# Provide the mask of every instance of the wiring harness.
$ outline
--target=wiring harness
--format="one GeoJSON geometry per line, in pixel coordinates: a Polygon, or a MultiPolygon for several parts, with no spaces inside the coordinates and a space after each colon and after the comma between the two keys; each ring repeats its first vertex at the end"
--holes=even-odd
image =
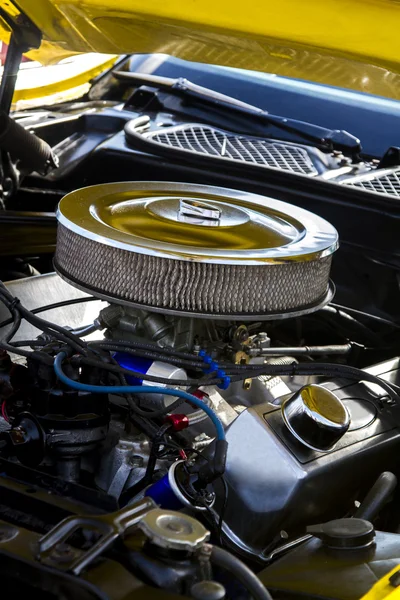
{"type": "MultiPolygon", "coordinates": [[[[0,300],[10,311],[10,318],[0,324],[0,328],[10,326],[0,342],[0,348],[54,369],[55,384],[78,391],[123,396],[135,421],[160,446],[160,418],[165,447],[169,442],[166,435],[171,433],[171,422],[165,419],[184,402],[204,412],[213,424],[215,431],[214,457],[199,469],[199,478],[204,487],[223,475],[225,466],[227,447],[224,428],[218,416],[208,404],[194,393],[204,385],[215,385],[224,390],[232,383],[265,375],[270,376],[312,376],[337,377],[355,381],[364,381],[378,385],[385,393],[384,405],[398,405],[400,388],[370,373],[348,365],[313,361],[300,363],[294,361],[290,364],[247,364],[243,365],[214,360],[205,351],[195,354],[165,348],[143,341],[110,340],[86,341],[69,329],[42,318],[37,313],[78,302],[91,301],[95,298],[76,299],[29,310],[0,283],[0,300]],[[183,368],[190,374],[190,378],[183,380],[151,376],[119,365],[113,356],[119,351],[143,358],[167,362],[183,368]],[[139,406],[137,398],[138,393],[142,397],[148,394],[161,394],[178,398],[171,404],[155,411],[139,406]],[[42,332],[36,339],[12,342],[24,319],[42,332]],[[127,385],[127,376],[143,380],[143,386],[127,385]],[[97,374],[97,383],[84,377],[88,369],[97,374]]],[[[356,321],[354,317],[349,317],[352,323],[356,321]]]]}

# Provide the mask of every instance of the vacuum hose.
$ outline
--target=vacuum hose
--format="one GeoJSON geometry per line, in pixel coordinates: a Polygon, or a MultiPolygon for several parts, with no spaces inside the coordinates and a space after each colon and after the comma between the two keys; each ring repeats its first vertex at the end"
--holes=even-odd
{"type": "Polygon", "coordinates": [[[254,600],[272,600],[271,595],[258,578],[243,562],[229,552],[217,546],[212,546],[212,550],[210,559],[212,564],[222,569],[227,571],[244,586],[254,600]]]}
{"type": "Polygon", "coordinates": [[[58,167],[58,159],[54,154],[51,147],[43,140],[34,134],[27,130],[3,111],[0,111],[0,148],[10,153],[11,157],[15,160],[20,159],[22,168],[32,171],[36,171],[40,173],[46,173],[50,167],[58,167]]]}
{"type": "Polygon", "coordinates": [[[370,521],[374,520],[381,510],[390,500],[394,492],[397,485],[397,479],[395,475],[390,472],[383,472],[376,481],[368,493],[355,513],[354,517],[370,521]]]}

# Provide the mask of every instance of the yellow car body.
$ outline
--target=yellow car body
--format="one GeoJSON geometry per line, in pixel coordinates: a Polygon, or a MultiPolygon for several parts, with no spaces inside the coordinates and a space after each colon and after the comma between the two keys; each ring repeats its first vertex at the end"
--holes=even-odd
{"type": "MultiPolygon", "coordinates": [[[[43,33],[41,48],[30,53],[31,57],[45,64],[57,61],[74,53],[97,52],[111,54],[140,53],[164,53],[190,60],[268,72],[362,91],[392,98],[400,98],[400,4],[394,0],[287,0],[278,2],[230,0],[149,0],[145,2],[138,0],[19,0],[18,5],[43,33]]],[[[18,9],[8,0],[0,0],[0,7],[9,13],[18,14],[18,9]]],[[[5,42],[10,35],[6,26],[1,31],[5,42]]]]}
{"type": "MultiPolygon", "coordinates": [[[[48,66],[78,53],[104,53],[96,64],[39,86],[20,85],[15,94],[14,102],[49,96],[83,85],[113,64],[117,55],[132,53],[163,53],[189,60],[272,73],[356,90],[396,99],[400,98],[400,3],[394,0],[284,0],[275,3],[264,0],[184,0],[64,0],[18,0],[18,8],[8,0],[0,0],[0,8],[17,19],[21,9],[41,31],[43,36],[41,47],[28,53],[29,57],[48,66]]],[[[389,582],[390,573],[370,590],[363,600],[400,600],[400,589],[393,588],[389,582]]],[[[0,37],[5,43],[9,41],[10,32],[5,22],[0,22],[0,37]]]]}

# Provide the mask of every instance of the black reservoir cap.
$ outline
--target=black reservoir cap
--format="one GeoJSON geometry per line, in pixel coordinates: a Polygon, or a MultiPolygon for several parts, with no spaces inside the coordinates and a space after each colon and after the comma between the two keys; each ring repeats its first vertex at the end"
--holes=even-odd
{"type": "Polygon", "coordinates": [[[344,518],[326,522],[328,523],[314,525],[307,527],[307,533],[312,535],[320,539],[326,547],[334,549],[359,549],[366,548],[372,545],[374,541],[375,533],[373,525],[368,521],[362,519],[352,518],[344,518]]]}

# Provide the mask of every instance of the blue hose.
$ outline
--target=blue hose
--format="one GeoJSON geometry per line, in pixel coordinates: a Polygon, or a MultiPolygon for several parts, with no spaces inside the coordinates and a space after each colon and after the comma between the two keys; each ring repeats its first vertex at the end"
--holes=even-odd
{"type": "Polygon", "coordinates": [[[60,352],[56,357],[54,363],[54,369],[58,379],[63,383],[73,389],[92,393],[121,394],[134,393],[141,394],[145,393],[156,394],[160,394],[177,397],[181,398],[203,410],[209,417],[215,426],[217,434],[217,439],[221,440],[225,440],[225,434],[223,426],[220,420],[213,410],[205,403],[200,399],[193,395],[178,389],[150,386],[106,386],[90,385],[75,381],[66,376],[62,369],[62,363],[67,357],[66,352],[60,352]]]}

